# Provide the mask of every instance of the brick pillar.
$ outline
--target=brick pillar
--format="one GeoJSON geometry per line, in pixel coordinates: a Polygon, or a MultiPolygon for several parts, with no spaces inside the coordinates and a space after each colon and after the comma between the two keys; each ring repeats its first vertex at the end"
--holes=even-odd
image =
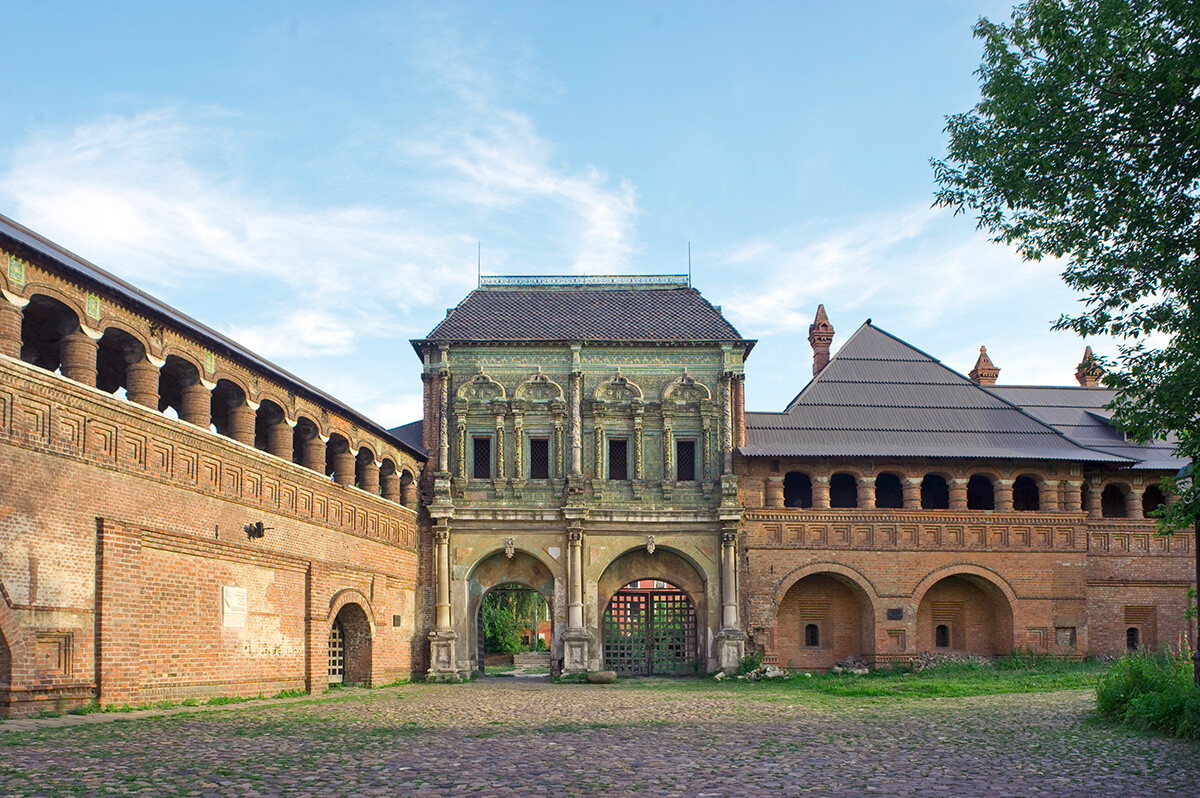
{"type": "Polygon", "coordinates": [[[949,509],[952,511],[965,511],[967,508],[967,490],[968,478],[952,478],[949,484],[949,509]]]}
{"type": "Polygon", "coordinates": [[[922,477],[906,477],[902,485],[904,509],[909,510],[917,510],[921,509],[921,486],[923,479],[922,477]]]}
{"type": "Polygon", "coordinates": [[[314,433],[311,437],[304,439],[301,451],[301,465],[323,475],[326,469],[326,445],[319,435],[314,433]]]}
{"type": "Polygon", "coordinates": [[[231,402],[229,410],[229,437],[241,443],[253,447],[255,442],[255,434],[256,412],[243,400],[231,402]]]}
{"type": "Polygon", "coordinates": [[[1101,490],[1090,489],[1084,496],[1084,508],[1087,512],[1089,518],[1098,519],[1102,517],[1101,490]]]}
{"type": "Polygon", "coordinates": [[[1144,488],[1130,488],[1125,497],[1126,518],[1133,519],[1140,519],[1144,518],[1143,505],[1144,488]]]}
{"type": "Polygon", "coordinates": [[[858,488],[858,508],[863,509],[872,510],[876,508],[875,484],[877,478],[873,477],[863,477],[859,479],[858,488]]]}
{"type": "Polygon", "coordinates": [[[373,461],[361,463],[361,474],[359,480],[359,487],[366,492],[375,495],[380,495],[380,467],[373,461]]]}
{"type": "Polygon", "coordinates": [[[1081,492],[1083,481],[1070,480],[1065,483],[1064,496],[1064,510],[1068,512],[1080,512],[1082,508],[1081,503],[1081,492]]]}
{"type": "Polygon", "coordinates": [[[827,475],[813,477],[811,482],[812,488],[813,510],[826,510],[830,509],[830,477],[827,475]]]}
{"type": "Polygon", "coordinates": [[[1043,512],[1059,512],[1059,498],[1058,494],[1059,482],[1055,480],[1044,480],[1040,486],[1039,493],[1039,498],[1040,510],[1043,512]]]}
{"type": "Polygon", "coordinates": [[[142,627],[140,607],[142,556],[142,542],[140,532],[101,518],[98,523],[97,536],[98,559],[96,573],[96,621],[97,635],[95,643],[96,673],[98,700],[103,705],[137,703],[141,681],[140,632],[142,627]]]}
{"type": "Polygon", "coordinates": [[[333,462],[334,468],[334,481],[338,484],[348,486],[353,486],[355,479],[355,467],[356,461],[353,453],[347,448],[343,448],[334,452],[333,462]]]}
{"type": "Polygon", "coordinates": [[[143,356],[142,358],[128,364],[126,372],[126,395],[129,400],[157,411],[159,402],[159,368],[143,356]]]}
{"type": "Polygon", "coordinates": [[[401,481],[399,473],[393,471],[382,476],[382,497],[386,500],[393,502],[397,504],[401,504],[401,481]]]}
{"type": "Polygon", "coordinates": [[[780,476],[772,476],[767,478],[765,486],[765,494],[764,499],[766,508],[782,508],[784,505],[784,477],[780,476]]]}
{"type": "Polygon", "coordinates": [[[192,378],[196,381],[188,382],[185,377],[181,390],[181,405],[180,416],[183,421],[205,429],[209,428],[212,423],[210,390],[196,378],[192,378]]]}
{"type": "Polygon", "coordinates": [[[1014,480],[1010,479],[997,479],[995,486],[995,509],[999,512],[1012,512],[1014,507],[1013,490],[1014,480]]]}
{"type": "Polygon", "coordinates": [[[22,342],[22,328],[23,310],[0,296],[0,353],[15,358],[19,359],[22,342]]]}
{"type": "Polygon", "coordinates": [[[271,454],[290,462],[293,458],[294,435],[293,428],[287,423],[286,419],[281,417],[267,427],[267,451],[271,454]]]}
{"type": "Polygon", "coordinates": [[[97,374],[97,361],[98,341],[87,334],[79,327],[61,340],[61,371],[64,376],[81,383],[95,387],[97,374]]]}

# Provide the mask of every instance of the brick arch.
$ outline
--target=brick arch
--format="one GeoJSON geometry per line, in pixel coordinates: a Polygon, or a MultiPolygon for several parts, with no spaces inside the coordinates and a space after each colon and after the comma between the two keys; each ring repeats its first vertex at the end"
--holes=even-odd
{"type": "Polygon", "coordinates": [[[873,583],[863,572],[844,564],[832,562],[817,562],[798,567],[787,574],[780,580],[772,597],[773,612],[777,612],[781,601],[790,589],[803,578],[822,573],[834,574],[855,584],[863,593],[873,608],[878,606],[880,597],[873,583]]]}
{"type": "MultiPolygon", "coordinates": [[[[249,388],[249,384],[244,375],[229,371],[220,367],[219,362],[210,378],[214,383],[225,381],[230,383],[238,388],[249,401],[252,394],[249,388]]],[[[201,373],[203,376],[203,370],[201,367],[201,373]]]]}
{"type": "MultiPolygon", "coordinates": [[[[557,578],[554,570],[560,566],[549,559],[540,552],[530,547],[519,545],[514,545],[514,561],[520,556],[528,558],[545,569],[550,579],[549,593],[544,588],[544,584],[539,585],[531,584],[527,581],[519,581],[549,597],[553,596],[553,583],[557,578]]],[[[469,584],[478,582],[477,575],[479,568],[498,555],[503,555],[507,552],[503,545],[487,550],[474,560],[466,570],[466,578],[469,584]]],[[[481,594],[495,585],[485,588],[480,584],[481,594]]]]}
{"type": "Polygon", "coordinates": [[[133,337],[143,348],[145,355],[155,355],[150,345],[150,339],[144,332],[128,322],[123,318],[115,316],[105,316],[100,322],[99,331],[104,335],[111,328],[119,330],[133,337]]]}
{"type": "Polygon", "coordinates": [[[10,708],[10,700],[9,687],[13,684],[13,673],[29,672],[33,667],[32,659],[34,654],[33,643],[29,635],[25,633],[9,605],[7,592],[0,581],[0,717],[6,716],[10,708]]]}
{"type": "Polygon", "coordinates": [[[374,676],[374,659],[376,632],[374,613],[369,601],[364,594],[352,587],[337,592],[332,599],[330,612],[327,622],[327,639],[335,623],[341,618],[344,637],[344,682],[351,683],[371,684],[374,676]]]}
{"type": "Polygon", "coordinates": [[[631,581],[642,579],[659,579],[669,582],[687,593],[696,607],[698,618],[702,617],[701,608],[705,606],[706,587],[717,575],[711,575],[692,557],[685,552],[671,546],[657,545],[654,554],[648,554],[644,545],[628,548],[612,557],[604,566],[597,581],[597,594],[601,616],[615,593],[631,581]],[[645,559],[653,560],[659,558],[657,563],[639,562],[645,559]],[[619,572],[623,567],[626,573],[619,572]]]}
{"type": "Polygon", "coordinates": [[[193,352],[188,348],[181,347],[169,344],[164,346],[158,357],[164,360],[169,357],[174,357],[187,363],[196,369],[197,374],[203,379],[207,380],[204,370],[202,358],[197,358],[193,352]]]}
{"type": "Polygon", "coordinates": [[[949,576],[968,575],[978,577],[990,582],[1004,594],[1009,603],[1010,608],[1015,606],[1019,599],[1015,591],[1008,582],[995,571],[989,568],[970,563],[956,563],[937,568],[925,576],[915,587],[911,594],[910,603],[914,612],[930,588],[939,581],[949,576]]]}
{"type": "Polygon", "coordinates": [[[62,303],[75,312],[78,321],[82,325],[87,318],[86,311],[86,298],[81,295],[75,295],[65,292],[54,284],[40,283],[27,283],[22,291],[12,293],[18,293],[24,299],[31,300],[38,294],[62,303]]]}
{"type": "Polygon", "coordinates": [[[366,615],[373,636],[376,632],[374,611],[368,598],[362,592],[355,588],[344,588],[333,595],[330,600],[329,611],[325,622],[330,625],[344,606],[353,603],[359,604],[366,615]]]}
{"type": "Polygon", "coordinates": [[[284,412],[285,418],[291,421],[294,414],[290,409],[288,402],[277,392],[271,387],[260,388],[253,394],[248,393],[247,396],[250,401],[260,405],[265,401],[269,401],[276,405],[284,412]]]}

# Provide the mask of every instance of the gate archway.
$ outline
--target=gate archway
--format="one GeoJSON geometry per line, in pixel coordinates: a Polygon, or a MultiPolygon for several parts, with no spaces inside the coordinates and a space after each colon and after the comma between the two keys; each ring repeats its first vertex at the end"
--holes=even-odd
{"type": "Polygon", "coordinates": [[[671,583],[663,580],[645,579],[629,583],[612,595],[605,612],[603,622],[603,653],[606,667],[623,675],[688,675],[696,673],[698,665],[695,606],[687,593],[671,583]]]}
{"type": "MultiPolygon", "coordinates": [[[[472,641],[467,651],[474,652],[474,668],[481,674],[485,669],[485,653],[484,626],[482,608],[484,597],[496,588],[528,589],[540,594],[545,603],[550,629],[548,644],[552,661],[561,656],[555,639],[559,629],[557,614],[560,610],[555,601],[555,577],[546,564],[536,557],[524,551],[514,550],[511,557],[502,550],[482,559],[472,568],[468,581],[469,600],[467,618],[472,619],[469,628],[472,641]]],[[[537,630],[531,630],[533,638],[537,636],[537,630]]]]}
{"type": "Polygon", "coordinates": [[[340,609],[331,625],[328,654],[329,658],[328,679],[330,684],[369,684],[371,676],[372,643],[370,622],[363,608],[355,603],[347,603],[340,609]]]}

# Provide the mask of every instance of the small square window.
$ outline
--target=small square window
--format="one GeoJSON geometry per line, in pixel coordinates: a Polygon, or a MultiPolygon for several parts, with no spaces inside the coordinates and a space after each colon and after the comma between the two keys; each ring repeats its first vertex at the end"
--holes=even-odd
{"type": "Polygon", "coordinates": [[[628,481],[627,439],[609,439],[608,444],[608,479],[614,481],[628,481]]]}
{"type": "Polygon", "coordinates": [[[475,437],[473,441],[473,477],[477,479],[490,479],[492,458],[491,451],[491,437],[475,437]]]}
{"type": "Polygon", "coordinates": [[[536,480],[546,480],[550,478],[549,455],[549,441],[545,438],[531,438],[529,442],[529,459],[530,469],[529,478],[536,480]]]}
{"type": "Polygon", "coordinates": [[[696,440],[676,440],[676,456],[677,482],[691,482],[696,481],[696,440]]]}

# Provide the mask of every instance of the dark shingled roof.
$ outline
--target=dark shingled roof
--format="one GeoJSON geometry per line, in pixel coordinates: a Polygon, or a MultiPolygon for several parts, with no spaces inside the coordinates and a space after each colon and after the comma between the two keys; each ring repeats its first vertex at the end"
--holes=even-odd
{"type": "Polygon", "coordinates": [[[426,456],[422,447],[412,447],[408,442],[394,437],[380,425],[332,396],[247,349],[235,341],[172,307],[12,220],[0,214],[0,236],[25,247],[52,262],[65,272],[78,278],[86,285],[95,287],[133,309],[165,322],[192,336],[204,346],[228,356],[325,406],[343,414],[366,429],[422,458],[426,456]]]}
{"type": "Polygon", "coordinates": [[[868,323],[861,327],[783,413],[746,413],[747,442],[739,451],[750,456],[826,456],[961,457],[1069,460],[1130,464],[1128,457],[1084,446],[1006,400],[989,392],[919,350],[868,323]]]}
{"type": "Polygon", "coordinates": [[[482,288],[471,292],[427,337],[426,341],[554,342],[571,341],[646,342],[744,341],[736,329],[694,288],[677,286],[659,287],[616,287],[582,285],[556,288],[525,287],[512,289],[482,288]]]}

